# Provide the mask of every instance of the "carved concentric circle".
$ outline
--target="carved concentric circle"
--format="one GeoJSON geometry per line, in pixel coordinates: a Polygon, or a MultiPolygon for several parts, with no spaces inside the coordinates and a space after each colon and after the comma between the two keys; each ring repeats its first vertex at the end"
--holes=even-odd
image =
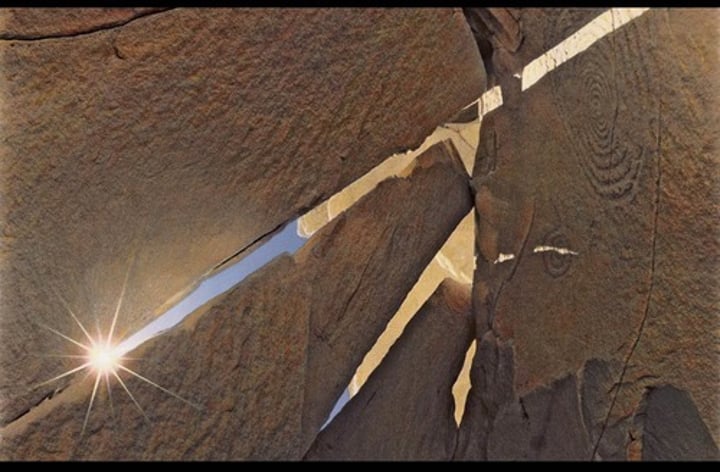
{"type": "MultiPolygon", "coordinates": [[[[554,250],[542,251],[543,262],[546,272],[553,277],[557,278],[563,276],[569,269],[574,256],[571,254],[562,254],[554,250]]],[[[554,230],[547,234],[542,245],[557,248],[569,248],[570,246],[567,236],[559,230],[554,230]]]]}
{"type": "MultiPolygon", "coordinates": [[[[603,39],[551,73],[555,105],[560,115],[569,140],[573,146],[573,153],[578,160],[594,192],[601,198],[615,200],[631,197],[635,193],[643,161],[643,148],[628,138],[629,123],[623,123],[620,114],[624,104],[618,86],[619,77],[623,72],[615,60],[614,45],[611,39],[603,39]]],[[[558,22],[562,23],[562,18],[557,18],[558,22]]]]}

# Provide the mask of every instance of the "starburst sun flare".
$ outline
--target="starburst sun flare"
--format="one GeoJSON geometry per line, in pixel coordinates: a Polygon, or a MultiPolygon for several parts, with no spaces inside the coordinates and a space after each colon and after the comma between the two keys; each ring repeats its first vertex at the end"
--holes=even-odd
{"type": "Polygon", "coordinates": [[[132,359],[124,356],[125,352],[121,343],[115,342],[113,338],[118,317],[126,289],[132,261],[126,274],[108,333],[104,338],[101,334],[93,338],[63,297],[53,288],[54,293],[87,339],[87,343],[81,342],[51,327],[41,324],[40,326],[82,349],[85,354],[79,355],[59,354],[46,356],[53,357],[81,359],[84,363],[46,381],[37,384],[34,388],[54,382],[83,370],[88,370],[96,376],[85,416],[80,436],[84,435],[88,421],[101,381],[105,382],[112,412],[111,377],[115,378],[145,419],[149,421],[149,418],[127,386],[120,375],[121,371],[127,373],[199,410],[200,407],[123,365],[124,361],[132,359]]]}

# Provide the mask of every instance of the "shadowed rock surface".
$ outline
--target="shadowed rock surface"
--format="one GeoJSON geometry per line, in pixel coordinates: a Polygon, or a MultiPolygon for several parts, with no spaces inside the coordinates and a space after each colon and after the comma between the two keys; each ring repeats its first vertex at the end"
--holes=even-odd
{"type": "Polygon", "coordinates": [[[492,398],[469,403],[461,429],[470,439],[458,458],[502,457],[612,459],[635,458],[631,437],[632,418],[647,387],[669,383],[693,397],[700,418],[717,442],[720,438],[717,355],[720,245],[718,238],[718,97],[713,78],[719,74],[717,10],[652,10],[601,40],[545,77],[512,104],[487,115],[482,125],[474,179],[478,215],[477,260],[473,301],[479,335],[485,330],[506,355],[478,357],[475,372],[503,372],[502,379],[512,378],[512,389],[504,383],[474,386],[469,398],[492,398]],[[579,385],[583,393],[582,418],[557,420],[579,409],[569,392],[579,385]],[[509,404],[510,415],[487,405],[509,404]],[[582,371],[582,383],[566,379],[582,371]],[[526,405],[524,414],[516,403],[520,397],[526,405]],[[500,262],[500,254],[511,254],[516,257],[500,262]],[[493,365],[503,359],[513,367],[493,365]],[[542,430],[534,423],[539,413],[542,430]],[[523,434],[530,438],[523,450],[523,434]]]}
{"type": "Polygon", "coordinates": [[[449,118],[484,91],[484,72],[471,33],[460,10],[177,9],[160,12],[125,10],[21,10],[1,10],[0,70],[0,186],[2,190],[0,260],[0,424],[11,422],[65,383],[30,390],[30,386],[51,378],[69,367],[62,362],[37,355],[68,352],[69,343],[38,326],[39,322],[81,341],[85,339],[56,294],[61,294],[83,323],[94,331],[96,318],[106,333],[128,269],[130,274],[119,320],[119,334],[132,332],[163,311],[227,259],[245,254],[245,250],[296,216],[346,186],[392,153],[417,146],[436,126],[449,118]]]}
{"type": "Polygon", "coordinates": [[[465,354],[474,336],[470,305],[470,291],[468,287],[447,278],[412,319],[380,364],[360,390],[326,428],[321,432],[305,457],[308,460],[450,460],[455,449],[457,430],[453,417],[454,404],[451,389],[462,366],[465,354]]]}
{"type": "Polygon", "coordinates": [[[90,416],[85,438],[79,438],[92,381],[74,385],[48,402],[55,406],[33,418],[33,412],[3,430],[0,457],[22,459],[301,459],[362,359],[419,276],[458,223],[469,211],[472,203],[467,177],[452,146],[441,142],[420,157],[411,176],[387,180],[314,236],[293,258],[284,255],[256,273],[219,300],[210,303],[207,313],[196,313],[171,332],[150,341],[129,355],[143,360],[130,362],[130,368],[204,408],[200,412],[166,393],[124,375],[139,404],[147,409],[148,423],[116,383],[113,389],[114,421],[104,394],[90,416]]]}
{"type": "Polygon", "coordinates": [[[638,413],[637,417],[642,426],[642,435],[640,439],[642,444],[642,460],[720,460],[720,453],[707,427],[701,418],[693,401],[688,393],[667,385],[649,389],[645,399],[642,411],[638,413]]]}

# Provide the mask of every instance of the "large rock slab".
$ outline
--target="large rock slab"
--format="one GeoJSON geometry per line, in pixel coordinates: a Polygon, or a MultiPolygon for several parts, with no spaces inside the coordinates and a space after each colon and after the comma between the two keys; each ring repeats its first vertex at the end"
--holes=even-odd
{"type": "Polygon", "coordinates": [[[194,314],[171,332],[154,339],[128,355],[143,359],[129,362],[132,369],[201,407],[199,411],[167,393],[120,372],[139,403],[151,419],[147,423],[120,387],[113,383],[114,416],[102,388],[99,403],[90,414],[85,437],[79,436],[92,387],[92,378],[72,385],[1,431],[0,457],[20,459],[301,459],[362,359],[424,269],[472,206],[467,177],[452,146],[443,142],[428,150],[418,161],[410,177],[389,179],[312,237],[294,257],[281,256],[220,299],[210,303],[207,312],[194,314]]]}
{"type": "MultiPolygon", "coordinates": [[[[552,449],[554,440],[566,442],[568,436],[539,435],[547,444],[527,457],[606,459],[638,457],[633,422],[646,388],[668,384],[690,396],[716,444],[720,439],[720,424],[717,362],[720,242],[716,215],[719,209],[716,183],[720,177],[718,147],[718,98],[713,79],[719,72],[717,51],[718,11],[652,10],[611,34],[543,78],[510,107],[505,107],[484,118],[474,180],[478,213],[477,264],[473,302],[479,332],[490,330],[497,343],[512,351],[512,388],[489,387],[484,396],[501,397],[496,403],[514,403],[549,388],[563,398],[571,398],[555,383],[569,376],[580,376],[575,386],[583,392],[582,421],[575,421],[576,437],[586,436],[589,441],[567,450],[552,449]]],[[[474,416],[491,418],[471,432],[467,457],[490,457],[489,443],[480,437],[500,427],[498,413],[491,414],[467,404],[468,429],[474,416]]],[[[578,410],[577,406],[563,401],[549,412],[578,410]]],[[[494,372],[493,357],[487,357],[482,369],[494,372]]]]}
{"type": "Polygon", "coordinates": [[[319,435],[305,456],[306,460],[448,460],[453,457],[457,436],[457,427],[453,417],[453,405],[452,387],[462,367],[466,351],[474,338],[474,326],[471,315],[469,287],[447,278],[412,319],[380,364],[372,373],[361,389],[319,435]]]}
{"type": "Polygon", "coordinates": [[[59,299],[59,293],[85,326],[95,326],[96,316],[106,333],[127,276],[127,283],[118,324],[118,334],[131,333],[189,291],[202,278],[296,216],[346,186],[394,152],[417,147],[432,130],[478,96],[484,89],[484,71],[469,28],[457,10],[178,9],[160,12],[121,10],[21,10],[0,10],[4,41],[0,39],[0,199],[0,292],[0,424],[11,422],[53,392],[48,386],[30,390],[31,386],[60,373],[67,366],[57,359],[39,358],[36,354],[61,353],[73,345],[37,325],[41,323],[79,340],[84,336],[59,299]]]}

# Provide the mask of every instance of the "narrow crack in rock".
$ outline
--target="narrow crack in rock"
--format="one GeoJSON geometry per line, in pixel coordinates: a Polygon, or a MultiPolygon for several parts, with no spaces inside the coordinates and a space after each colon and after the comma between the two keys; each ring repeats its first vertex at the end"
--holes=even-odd
{"type": "Polygon", "coordinates": [[[656,245],[660,202],[662,170],[661,163],[661,134],[662,118],[660,105],[658,105],[657,160],[657,171],[655,203],[653,229],[651,245],[651,265],[649,286],[643,315],[634,341],[625,360],[618,380],[616,383],[617,387],[614,394],[597,440],[594,446],[590,460],[594,460],[605,432],[609,423],[611,415],[618,397],[622,388],[624,377],[627,371],[631,359],[641,339],[648,316],[655,282],[656,254],[656,245]]]}
{"type": "Polygon", "coordinates": [[[0,34],[0,41],[11,41],[32,42],[53,39],[62,39],[79,37],[89,35],[97,32],[110,30],[120,28],[142,18],[163,13],[173,10],[177,8],[163,8],[165,9],[151,11],[139,12],[130,18],[107,23],[90,27],[88,29],[71,33],[63,32],[44,34],[0,34]]]}

